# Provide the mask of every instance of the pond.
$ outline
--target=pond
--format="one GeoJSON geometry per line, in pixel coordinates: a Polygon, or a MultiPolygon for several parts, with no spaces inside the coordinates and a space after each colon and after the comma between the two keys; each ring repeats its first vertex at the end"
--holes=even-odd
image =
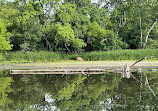
{"type": "Polygon", "coordinates": [[[147,71],[141,72],[133,72],[131,78],[123,78],[121,74],[117,73],[95,74],[87,76],[82,74],[64,75],[52,75],[50,74],[44,75],[33,74],[35,75],[27,74],[15,75],[11,75],[9,71],[5,70],[0,70],[0,111],[60,111],[145,111],[158,111],[158,72],[151,72],[147,71]]]}

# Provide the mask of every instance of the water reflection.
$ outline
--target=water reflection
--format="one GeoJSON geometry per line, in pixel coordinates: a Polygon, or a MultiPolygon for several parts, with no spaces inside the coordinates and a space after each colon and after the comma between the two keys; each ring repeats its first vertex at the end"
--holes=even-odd
{"type": "Polygon", "coordinates": [[[66,76],[58,75],[10,75],[8,71],[0,71],[0,110],[5,111],[18,110],[22,111],[33,110],[37,111],[41,110],[50,111],[71,111],[69,110],[77,111],[75,110],[82,111],[110,111],[115,110],[120,111],[124,110],[133,111],[142,111],[147,110],[154,111],[158,110],[157,102],[158,90],[158,72],[143,72],[139,73],[137,72],[131,73],[130,78],[122,78],[122,75],[117,73],[108,73],[100,75],[94,75],[86,76],[82,74],[72,75],[64,75],[66,76]]]}

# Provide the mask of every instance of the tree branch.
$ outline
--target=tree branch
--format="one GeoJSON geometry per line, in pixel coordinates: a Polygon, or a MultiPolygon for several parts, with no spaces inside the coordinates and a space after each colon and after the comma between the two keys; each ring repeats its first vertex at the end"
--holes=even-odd
{"type": "Polygon", "coordinates": [[[143,37],[142,30],[142,22],[140,14],[139,13],[140,25],[140,29],[141,33],[140,38],[141,49],[143,47],[142,40],[143,40],[142,37],[143,37]]]}
{"type": "Polygon", "coordinates": [[[50,51],[53,51],[51,46],[49,42],[45,36],[44,38],[45,40],[47,45],[48,45],[50,51]]]}
{"type": "Polygon", "coordinates": [[[147,58],[148,57],[154,57],[152,56],[146,56],[142,58],[134,63],[131,67],[132,67],[137,63],[147,58]]]}
{"type": "Polygon", "coordinates": [[[137,63],[145,59],[147,57],[144,57],[134,63],[131,67],[132,67],[137,63]]]}
{"type": "Polygon", "coordinates": [[[152,30],[157,22],[157,18],[156,20],[152,25],[147,33],[145,41],[143,48],[147,47],[146,46],[146,44],[148,40],[149,35],[152,30]]]}
{"type": "Polygon", "coordinates": [[[66,44],[67,43],[64,44],[66,49],[68,50],[66,51],[70,51],[66,44]]]}

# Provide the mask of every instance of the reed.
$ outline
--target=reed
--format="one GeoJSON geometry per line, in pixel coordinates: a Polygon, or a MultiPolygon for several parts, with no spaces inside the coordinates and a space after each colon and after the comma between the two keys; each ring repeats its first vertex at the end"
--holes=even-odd
{"type": "Polygon", "coordinates": [[[60,60],[60,57],[57,53],[45,51],[41,51],[37,52],[38,51],[34,52],[24,52],[16,51],[18,52],[13,52],[5,55],[5,60],[13,62],[20,62],[24,63],[31,62],[52,62],[60,60]]]}
{"type": "Polygon", "coordinates": [[[85,53],[81,56],[85,59],[84,60],[92,61],[99,60],[105,60],[103,61],[108,60],[137,60],[143,57],[150,56],[154,56],[146,59],[151,60],[158,60],[158,49],[140,49],[138,50],[118,50],[110,51],[106,51],[102,52],[104,51],[98,52],[99,51],[85,53]]]}
{"type": "Polygon", "coordinates": [[[98,61],[115,60],[137,60],[143,57],[148,56],[154,56],[150,58],[147,59],[150,60],[158,60],[158,49],[140,49],[138,50],[123,50],[105,51],[100,51],[88,52],[81,54],[74,54],[58,53],[45,51],[33,52],[28,52],[26,53],[18,51],[3,55],[5,61],[15,62],[19,63],[36,62],[52,62],[62,60],[76,60],[77,57],[81,57],[86,61],[98,61]]]}

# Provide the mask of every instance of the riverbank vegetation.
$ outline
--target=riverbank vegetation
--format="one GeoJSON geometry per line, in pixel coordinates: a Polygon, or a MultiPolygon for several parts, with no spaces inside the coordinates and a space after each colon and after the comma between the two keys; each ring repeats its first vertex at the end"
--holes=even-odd
{"type": "Polygon", "coordinates": [[[0,60],[27,62],[37,62],[63,60],[70,60],[75,59],[76,56],[80,56],[87,60],[133,60],[138,59],[143,56],[149,55],[153,56],[157,59],[157,54],[156,50],[158,47],[158,26],[157,22],[158,14],[157,15],[158,5],[157,0],[99,0],[94,2],[94,0],[22,0],[14,0],[10,2],[6,0],[2,0],[0,3],[0,60]],[[138,51],[134,50],[138,48],[138,51]]]}
{"type": "Polygon", "coordinates": [[[80,54],[71,54],[61,53],[57,53],[46,51],[27,52],[21,52],[21,51],[9,53],[4,55],[3,61],[9,61],[14,63],[18,63],[41,62],[46,62],[63,61],[76,60],[77,57],[81,57],[86,61],[102,61],[117,60],[115,61],[122,60],[138,60],[143,57],[150,56],[152,56],[145,59],[150,60],[158,60],[158,49],[140,49],[138,50],[122,50],[106,51],[102,52],[104,51],[97,52],[99,51],[92,52],[88,52],[80,54]]]}

